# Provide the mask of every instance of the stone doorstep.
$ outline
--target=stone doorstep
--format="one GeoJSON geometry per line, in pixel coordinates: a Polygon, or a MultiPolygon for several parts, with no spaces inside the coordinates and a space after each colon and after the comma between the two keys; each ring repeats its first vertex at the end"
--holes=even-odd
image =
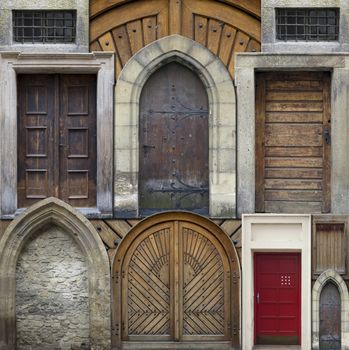
{"type": "Polygon", "coordinates": [[[301,346],[283,345],[255,345],[253,348],[253,350],[270,350],[268,349],[273,350],[300,350],[301,348],[301,346]]]}

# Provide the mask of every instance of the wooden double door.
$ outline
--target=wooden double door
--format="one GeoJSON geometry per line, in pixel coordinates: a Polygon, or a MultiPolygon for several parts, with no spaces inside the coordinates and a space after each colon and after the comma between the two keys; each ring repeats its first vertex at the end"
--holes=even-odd
{"type": "Polygon", "coordinates": [[[96,206],[96,80],[94,75],[18,75],[18,207],[26,207],[41,199],[51,196],[55,196],[76,207],[91,207],[96,206]]]}
{"type": "Polygon", "coordinates": [[[123,259],[121,266],[117,266],[114,275],[117,285],[114,295],[114,312],[116,323],[116,342],[150,342],[155,344],[160,341],[171,342],[203,342],[203,349],[207,342],[213,344],[218,341],[238,342],[239,314],[239,281],[238,272],[233,273],[231,267],[232,260],[237,265],[235,258],[230,257],[223,245],[210,231],[198,224],[182,220],[171,220],[153,225],[137,234],[129,247],[120,246],[116,260],[116,265],[123,259]]]}

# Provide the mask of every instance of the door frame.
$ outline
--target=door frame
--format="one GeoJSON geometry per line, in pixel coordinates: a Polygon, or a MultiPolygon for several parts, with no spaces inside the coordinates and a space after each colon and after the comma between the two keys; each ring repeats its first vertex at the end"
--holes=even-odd
{"type": "Polygon", "coordinates": [[[0,84],[0,118],[3,122],[0,132],[0,137],[3,141],[3,146],[0,150],[0,157],[2,161],[2,167],[0,173],[0,217],[4,219],[12,219],[26,208],[18,208],[17,201],[17,74],[94,74],[98,77],[96,90],[97,98],[97,202],[96,208],[77,208],[81,213],[90,217],[107,218],[112,217],[113,205],[113,109],[114,85],[115,81],[114,72],[114,54],[110,52],[76,53],[33,53],[8,52],[0,54],[0,72],[6,84],[0,84]]]}
{"type": "MultiPolygon", "coordinates": [[[[231,275],[230,281],[231,307],[230,313],[231,323],[231,341],[225,341],[207,342],[207,346],[211,349],[216,344],[220,345],[220,349],[240,349],[240,265],[237,253],[229,237],[222,229],[209,219],[199,215],[187,212],[176,211],[157,214],[151,216],[141,221],[135,226],[130,231],[117,248],[115,256],[112,262],[112,292],[112,345],[118,349],[125,349],[132,345],[132,349],[137,349],[137,343],[139,349],[159,349],[159,343],[155,342],[138,342],[122,341],[122,279],[125,274],[123,267],[124,260],[129,248],[139,235],[153,226],[166,222],[182,221],[192,223],[201,227],[213,235],[216,240],[220,243],[222,248],[225,252],[229,262],[231,275]]],[[[172,344],[177,349],[188,347],[188,342],[169,341],[165,343],[170,349],[172,344]]],[[[204,349],[202,343],[196,342],[200,349],[204,349]]]]}
{"type": "Polygon", "coordinates": [[[242,341],[244,350],[251,350],[254,345],[255,315],[254,294],[254,253],[258,252],[283,253],[301,253],[301,350],[307,350],[311,348],[311,215],[283,214],[246,214],[242,216],[242,269],[244,272],[242,276],[242,341]]]}
{"type": "MultiPolygon", "coordinates": [[[[253,257],[254,263],[253,261],[254,271],[254,295],[255,295],[257,288],[257,277],[256,268],[257,264],[256,259],[257,256],[268,255],[276,255],[283,256],[281,255],[290,256],[299,256],[300,258],[299,263],[300,263],[297,267],[297,272],[299,276],[300,281],[301,281],[301,254],[297,252],[291,252],[293,253],[287,252],[254,252],[253,257]]],[[[302,322],[301,315],[299,315],[300,319],[298,324],[297,327],[297,334],[301,344],[301,326],[302,322]]],[[[258,331],[258,327],[257,322],[255,322],[254,327],[254,344],[257,345],[256,343],[258,331]]],[[[254,318],[256,319],[258,311],[258,306],[256,302],[254,302],[254,318]]],[[[301,307],[301,283],[299,283],[299,289],[298,293],[299,299],[299,307],[301,307]]]]}

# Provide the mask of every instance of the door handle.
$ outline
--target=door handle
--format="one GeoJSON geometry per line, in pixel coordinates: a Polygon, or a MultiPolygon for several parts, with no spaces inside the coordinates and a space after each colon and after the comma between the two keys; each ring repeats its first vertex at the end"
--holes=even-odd
{"type": "Polygon", "coordinates": [[[326,129],[323,134],[325,144],[329,145],[331,142],[331,137],[330,133],[328,129],[326,129]]]}
{"type": "Polygon", "coordinates": [[[258,304],[260,303],[260,295],[258,291],[256,297],[257,301],[257,305],[258,304]]]}

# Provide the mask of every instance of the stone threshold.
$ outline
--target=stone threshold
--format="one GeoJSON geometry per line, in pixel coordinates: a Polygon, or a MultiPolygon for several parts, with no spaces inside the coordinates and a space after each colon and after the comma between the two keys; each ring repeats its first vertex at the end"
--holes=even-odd
{"type": "Polygon", "coordinates": [[[300,350],[301,348],[301,346],[289,345],[255,345],[253,348],[253,350],[290,350],[300,350]]]}

